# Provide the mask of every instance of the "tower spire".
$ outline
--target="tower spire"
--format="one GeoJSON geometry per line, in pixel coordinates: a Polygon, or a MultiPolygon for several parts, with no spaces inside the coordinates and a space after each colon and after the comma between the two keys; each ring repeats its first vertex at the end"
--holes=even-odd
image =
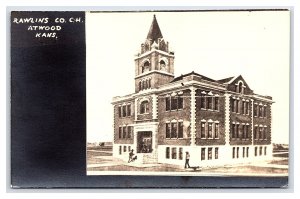
{"type": "Polygon", "coordinates": [[[152,23],[149,31],[147,37],[148,40],[151,40],[151,44],[155,41],[157,43],[158,43],[158,39],[161,38],[163,38],[163,36],[159,27],[155,14],[154,14],[152,23]]]}

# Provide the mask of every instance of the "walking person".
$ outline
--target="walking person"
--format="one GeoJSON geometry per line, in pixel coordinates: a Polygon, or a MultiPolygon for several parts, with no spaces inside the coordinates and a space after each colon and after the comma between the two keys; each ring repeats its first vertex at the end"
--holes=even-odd
{"type": "Polygon", "coordinates": [[[134,153],[132,152],[135,150],[132,149],[129,154],[129,158],[128,163],[132,162],[133,160],[134,153]]]}
{"type": "Polygon", "coordinates": [[[186,151],[185,165],[185,168],[190,168],[189,162],[190,158],[190,155],[188,151],[186,151]]]}

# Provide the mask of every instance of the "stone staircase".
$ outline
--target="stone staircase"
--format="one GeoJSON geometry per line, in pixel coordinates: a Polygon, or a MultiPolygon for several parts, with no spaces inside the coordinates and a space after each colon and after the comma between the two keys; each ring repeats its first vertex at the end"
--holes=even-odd
{"type": "Polygon", "coordinates": [[[143,154],[143,158],[142,163],[145,164],[153,164],[158,163],[158,155],[156,151],[155,151],[151,153],[147,153],[143,154]]]}

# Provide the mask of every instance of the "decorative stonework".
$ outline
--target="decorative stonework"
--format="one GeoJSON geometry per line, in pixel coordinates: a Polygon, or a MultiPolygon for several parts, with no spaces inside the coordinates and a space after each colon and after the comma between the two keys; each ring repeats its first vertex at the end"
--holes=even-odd
{"type": "Polygon", "coordinates": [[[190,88],[191,92],[190,91],[191,99],[191,103],[190,107],[191,113],[191,121],[190,125],[191,125],[190,131],[191,137],[191,146],[195,146],[196,144],[196,101],[195,94],[196,96],[196,91],[195,87],[191,86],[190,88]]]}
{"type": "Polygon", "coordinates": [[[153,94],[152,97],[152,102],[153,100],[152,105],[152,117],[153,119],[157,119],[158,117],[158,99],[157,95],[153,94]]]}
{"type": "Polygon", "coordinates": [[[253,122],[254,115],[253,112],[254,114],[254,101],[255,100],[251,99],[251,125],[252,123],[251,128],[251,134],[252,132],[251,136],[252,140],[251,138],[252,142],[252,145],[254,145],[254,131],[253,133],[254,129],[254,126],[253,128],[254,124],[254,120],[253,122]]]}
{"type": "Polygon", "coordinates": [[[138,98],[135,98],[135,104],[134,102],[135,108],[135,122],[137,120],[138,110],[138,98]]]}
{"type": "Polygon", "coordinates": [[[225,145],[229,145],[230,143],[230,108],[231,110],[230,103],[230,96],[232,95],[228,94],[223,95],[225,96],[225,110],[224,108],[225,112],[225,145]]]}
{"type": "Polygon", "coordinates": [[[272,143],[272,132],[271,134],[272,130],[272,107],[270,104],[269,109],[270,110],[269,113],[270,111],[269,118],[270,123],[269,121],[270,130],[269,133],[270,137],[269,140],[271,145],[272,143]]]}

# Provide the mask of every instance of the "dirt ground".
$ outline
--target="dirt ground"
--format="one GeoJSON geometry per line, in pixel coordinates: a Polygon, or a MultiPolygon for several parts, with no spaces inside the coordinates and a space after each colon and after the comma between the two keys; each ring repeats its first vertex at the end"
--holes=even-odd
{"type": "Polygon", "coordinates": [[[104,150],[98,147],[99,148],[89,148],[87,151],[87,169],[88,173],[92,174],[93,172],[108,171],[134,171],[157,172],[199,172],[207,174],[226,174],[230,175],[232,174],[239,175],[237,174],[262,175],[277,175],[277,174],[281,176],[288,175],[288,158],[286,155],[279,157],[275,157],[272,161],[260,163],[255,163],[248,165],[229,165],[222,167],[206,168],[202,168],[195,171],[192,169],[186,169],[171,165],[163,164],[157,164],[145,166],[137,166],[112,157],[112,151],[106,148],[104,150]]]}

